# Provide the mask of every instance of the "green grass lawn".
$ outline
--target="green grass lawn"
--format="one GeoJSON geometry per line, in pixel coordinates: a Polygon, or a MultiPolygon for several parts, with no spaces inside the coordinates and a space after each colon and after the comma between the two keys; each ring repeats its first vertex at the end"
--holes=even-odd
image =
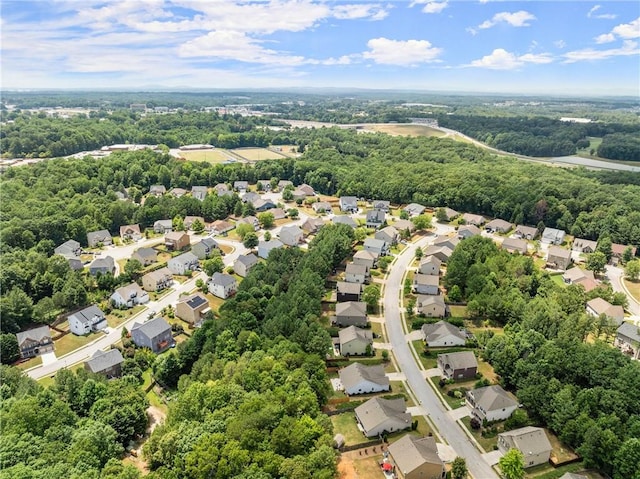
{"type": "Polygon", "coordinates": [[[20,363],[15,366],[19,369],[24,370],[25,370],[38,366],[42,364],[42,360],[41,356],[38,356],[31,358],[28,360],[20,363]]]}
{"type": "Polygon", "coordinates": [[[472,435],[484,450],[487,452],[493,451],[497,445],[497,436],[490,438],[486,438],[482,437],[480,430],[475,430],[471,428],[470,423],[471,418],[468,416],[460,420],[466,428],[472,435]]]}
{"type": "Polygon", "coordinates": [[[640,302],[640,281],[632,281],[625,279],[624,278],[624,283],[627,288],[632,296],[638,301],[640,302]]]}
{"type": "Polygon", "coordinates": [[[145,309],[145,306],[141,305],[138,305],[134,307],[127,310],[113,310],[111,314],[108,314],[106,318],[108,326],[113,328],[117,327],[127,321],[128,319],[137,314],[145,309]]]}
{"type": "Polygon", "coordinates": [[[73,333],[69,333],[55,342],[55,352],[57,357],[61,357],[97,339],[103,335],[103,333],[92,333],[85,336],[77,336],[73,333]]]}
{"type": "Polygon", "coordinates": [[[374,342],[382,342],[385,340],[382,336],[382,330],[383,328],[381,323],[374,322],[370,322],[371,327],[371,331],[378,337],[374,339],[374,342]]]}
{"type": "Polygon", "coordinates": [[[449,307],[451,314],[452,317],[457,317],[466,318],[467,314],[467,308],[466,306],[454,305],[449,306],[449,307]]]}
{"type": "Polygon", "coordinates": [[[567,286],[563,279],[563,275],[559,273],[555,274],[551,274],[550,276],[553,282],[559,286],[563,287],[563,288],[567,286]]]}
{"type": "Polygon", "coordinates": [[[354,412],[346,412],[339,414],[330,417],[334,429],[334,433],[339,433],[343,435],[345,439],[345,445],[351,445],[369,441],[358,428],[357,425],[354,412]]]}

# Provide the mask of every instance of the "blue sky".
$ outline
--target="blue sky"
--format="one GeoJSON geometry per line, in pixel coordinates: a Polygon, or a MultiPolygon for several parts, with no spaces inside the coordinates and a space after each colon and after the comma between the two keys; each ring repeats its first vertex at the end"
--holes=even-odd
{"type": "Polygon", "coordinates": [[[340,87],[517,93],[640,95],[640,1],[503,1],[495,0],[325,1],[301,0],[252,1],[202,0],[134,0],[116,1],[72,0],[1,0],[1,88],[144,88],[152,87],[235,88],[340,87]]]}

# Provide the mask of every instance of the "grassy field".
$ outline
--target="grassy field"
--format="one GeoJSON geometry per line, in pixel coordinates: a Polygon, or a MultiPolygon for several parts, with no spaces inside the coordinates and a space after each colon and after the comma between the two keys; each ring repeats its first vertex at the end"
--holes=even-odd
{"type": "Polygon", "coordinates": [[[189,161],[204,162],[215,164],[223,162],[230,159],[238,161],[224,149],[209,149],[206,150],[181,151],[179,155],[189,161]]]}
{"type": "Polygon", "coordinates": [[[449,306],[449,307],[451,314],[452,317],[457,317],[464,318],[466,317],[467,307],[465,306],[453,305],[449,306]]]}
{"type": "Polygon", "coordinates": [[[388,134],[394,136],[404,136],[415,137],[428,136],[441,137],[445,136],[445,133],[439,130],[434,129],[424,125],[402,124],[375,124],[373,125],[367,125],[365,129],[388,134]]]}
{"type": "Polygon", "coordinates": [[[347,412],[335,415],[330,418],[334,428],[335,433],[339,433],[343,435],[345,439],[345,445],[352,445],[368,441],[368,440],[358,428],[356,422],[355,413],[351,412],[347,412]]]}
{"type": "Polygon", "coordinates": [[[73,351],[97,339],[103,335],[103,333],[94,333],[84,336],[77,336],[73,333],[69,333],[55,342],[55,352],[57,357],[60,357],[73,351]]]}
{"type": "Polygon", "coordinates": [[[139,305],[127,310],[114,310],[111,314],[107,315],[107,320],[108,326],[113,328],[117,327],[123,323],[134,315],[145,309],[145,306],[141,305],[139,305]]]}
{"type": "Polygon", "coordinates": [[[239,148],[231,150],[232,152],[249,161],[258,161],[270,159],[280,159],[288,157],[279,152],[275,151],[265,148],[249,148],[239,148]]]}
{"type": "Polygon", "coordinates": [[[638,301],[640,301],[640,281],[632,281],[625,279],[624,278],[624,283],[627,288],[632,296],[638,301]]]}
{"type": "Polygon", "coordinates": [[[577,150],[577,155],[582,157],[599,159],[597,153],[593,155],[591,153],[592,148],[595,153],[602,142],[602,138],[598,137],[587,137],[590,142],[589,146],[585,148],[577,150]]]}
{"type": "Polygon", "coordinates": [[[37,356],[25,361],[20,363],[15,366],[19,369],[24,370],[25,370],[38,366],[42,364],[42,360],[41,356],[37,356]]]}

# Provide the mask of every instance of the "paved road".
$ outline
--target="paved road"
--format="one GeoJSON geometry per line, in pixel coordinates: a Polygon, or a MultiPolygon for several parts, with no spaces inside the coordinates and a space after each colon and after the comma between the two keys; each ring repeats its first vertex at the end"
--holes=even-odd
{"type": "MultiPolygon", "coordinates": [[[[413,260],[416,247],[423,247],[432,241],[434,237],[425,237],[402,251],[390,268],[386,283],[384,295],[384,310],[386,321],[386,329],[398,364],[413,392],[429,415],[442,437],[455,451],[457,455],[465,458],[469,472],[475,479],[497,479],[498,475],[483,459],[480,453],[454,420],[447,414],[447,410],[442,404],[432,389],[425,380],[422,373],[418,367],[406,341],[405,334],[402,327],[399,303],[403,282],[403,275],[413,260]]],[[[438,233],[444,233],[444,228],[438,224],[438,233]]]]}

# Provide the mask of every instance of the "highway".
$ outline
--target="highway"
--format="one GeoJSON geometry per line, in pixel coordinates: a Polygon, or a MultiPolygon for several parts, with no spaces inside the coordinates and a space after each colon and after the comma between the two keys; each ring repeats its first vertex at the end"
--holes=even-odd
{"type": "MultiPolygon", "coordinates": [[[[409,386],[424,408],[443,439],[453,448],[457,455],[466,459],[467,467],[471,475],[477,479],[498,479],[498,475],[483,459],[480,452],[455,421],[447,414],[447,410],[424,378],[408,345],[402,325],[400,306],[400,299],[403,287],[403,277],[414,258],[416,247],[424,247],[434,240],[434,236],[421,239],[404,249],[391,265],[387,276],[383,299],[386,330],[398,365],[405,375],[409,386]]],[[[439,234],[445,233],[444,227],[438,225],[439,234]]]]}

